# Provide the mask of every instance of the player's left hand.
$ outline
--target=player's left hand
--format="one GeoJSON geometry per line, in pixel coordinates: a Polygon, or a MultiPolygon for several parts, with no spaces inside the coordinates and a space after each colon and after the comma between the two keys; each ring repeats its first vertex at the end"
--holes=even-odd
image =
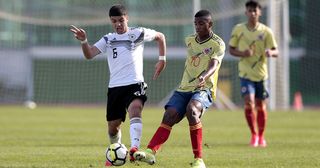
{"type": "Polygon", "coordinates": [[[278,57],[279,52],[276,48],[272,48],[270,49],[266,49],[265,51],[266,57],[278,57]]]}
{"type": "Polygon", "coordinates": [[[203,76],[199,76],[198,78],[199,80],[199,84],[198,82],[197,88],[202,89],[204,87],[205,83],[205,78],[203,76]]]}
{"type": "Polygon", "coordinates": [[[165,69],[166,63],[167,62],[163,60],[159,60],[155,66],[155,72],[153,76],[153,80],[157,79],[159,77],[162,70],[165,69]]]}
{"type": "Polygon", "coordinates": [[[266,57],[271,57],[272,55],[271,54],[271,50],[270,49],[266,49],[265,51],[266,57]]]}

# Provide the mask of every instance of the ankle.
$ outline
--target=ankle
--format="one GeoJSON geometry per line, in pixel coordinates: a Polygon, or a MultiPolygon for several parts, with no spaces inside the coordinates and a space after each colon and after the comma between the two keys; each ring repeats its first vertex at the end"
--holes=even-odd
{"type": "Polygon", "coordinates": [[[251,136],[254,137],[258,137],[258,134],[256,133],[251,133],[251,136]]]}
{"type": "Polygon", "coordinates": [[[156,154],[156,151],[150,148],[147,148],[146,151],[154,155],[156,154]]]}

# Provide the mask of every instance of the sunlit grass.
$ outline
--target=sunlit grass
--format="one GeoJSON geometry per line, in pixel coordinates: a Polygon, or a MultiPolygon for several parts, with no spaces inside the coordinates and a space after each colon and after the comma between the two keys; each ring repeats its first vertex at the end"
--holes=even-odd
{"type": "MultiPolygon", "coordinates": [[[[72,167],[78,168],[85,167],[104,167],[105,155],[105,150],[108,144],[105,122],[105,107],[49,107],[41,106],[33,110],[18,106],[0,106],[0,167],[21,168],[55,167],[59,168],[72,167]]],[[[204,159],[207,167],[254,168],[258,167],[265,168],[285,168],[320,167],[320,111],[288,112],[270,112],[266,133],[268,148],[248,148],[249,134],[242,111],[217,111],[212,108],[203,116],[204,152],[204,159]]],[[[162,148],[157,155],[157,163],[152,166],[142,163],[127,163],[124,167],[140,167],[183,168],[188,167],[193,158],[187,120],[183,121],[174,127],[169,139],[162,148]]],[[[163,112],[161,108],[146,107],[143,113],[143,133],[142,148],[144,149],[153,134],[160,124],[163,112]]],[[[130,146],[129,133],[129,123],[127,120],[122,127],[123,143],[128,147],[130,146]]]]}

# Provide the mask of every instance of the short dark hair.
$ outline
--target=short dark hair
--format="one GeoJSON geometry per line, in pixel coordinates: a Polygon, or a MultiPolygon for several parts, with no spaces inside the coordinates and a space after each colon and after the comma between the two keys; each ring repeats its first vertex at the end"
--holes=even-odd
{"type": "Polygon", "coordinates": [[[254,0],[250,0],[246,2],[245,7],[248,8],[248,7],[257,8],[257,6],[260,10],[262,8],[259,2],[258,2],[254,0]]]}
{"type": "Polygon", "coordinates": [[[210,17],[208,16],[212,17],[211,14],[211,12],[207,10],[201,10],[197,12],[194,16],[195,17],[210,17]]]}
{"type": "Polygon", "coordinates": [[[115,4],[117,5],[114,5],[110,8],[109,13],[109,17],[114,16],[120,16],[127,15],[127,9],[125,8],[126,7],[120,4],[115,4]]]}

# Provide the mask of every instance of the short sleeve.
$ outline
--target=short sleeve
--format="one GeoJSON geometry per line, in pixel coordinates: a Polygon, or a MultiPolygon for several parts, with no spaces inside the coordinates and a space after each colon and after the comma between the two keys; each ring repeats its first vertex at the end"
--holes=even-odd
{"type": "Polygon", "coordinates": [[[106,51],[106,45],[107,47],[106,39],[104,39],[108,37],[103,37],[93,45],[96,47],[100,50],[101,53],[105,53],[106,51]]]}
{"type": "Polygon", "coordinates": [[[144,34],[144,41],[146,41],[146,42],[154,40],[157,34],[157,31],[153,30],[154,29],[143,28],[144,34]]]}
{"type": "Polygon", "coordinates": [[[225,54],[225,43],[222,41],[220,41],[218,47],[217,45],[216,50],[213,54],[211,58],[216,59],[221,63],[222,60],[225,54]]]}
{"type": "Polygon", "coordinates": [[[267,29],[266,44],[266,48],[269,49],[273,48],[277,48],[277,44],[275,38],[271,29],[267,29]]]}
{"type": "Polygon", "coordinates": [[[238,37],[239,39],[238,34],[238,28],[237,27],[239,26],[235,26],[232,31],[229,43],[229,45],[233,47],[237,47],[238,45],[238,37]]]}

